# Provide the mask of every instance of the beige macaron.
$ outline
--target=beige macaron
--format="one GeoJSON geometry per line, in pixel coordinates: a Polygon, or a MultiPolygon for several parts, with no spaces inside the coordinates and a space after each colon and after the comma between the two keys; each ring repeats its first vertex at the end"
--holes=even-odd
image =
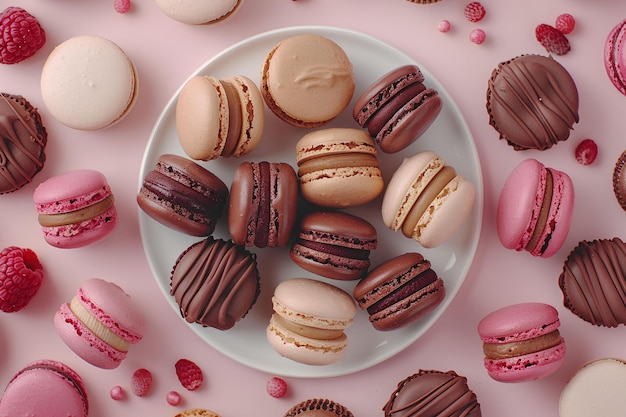
{"type": "Polygon", "coordinates": [[[195,408],[189,408],[174,415],[174,417],[221,417],[220,415],[212,411],[207,409],[195,408]]]}
{"type": "Polygon", "coordinates": [[[225,21],[232,17],[242,4],[244,0],[212,0],[208,1],[188,0],[155,0],[157,5],[162,12],[169,17],[182,23],[193,25],[208,24],[212,24],[225,21]]]}
{"type": "Polygon", "coordinates": [[[335,118],[344,110],[351,100],[355,89],[352,63],[344,50],[332,40],[316,34],[303,34],[290,37],[278,43],[267,55],[262,66],[261,83],[261,90],[266,103],[271,111],[284,121],[294,126],[310,128],[320,126],[335,118]]]}

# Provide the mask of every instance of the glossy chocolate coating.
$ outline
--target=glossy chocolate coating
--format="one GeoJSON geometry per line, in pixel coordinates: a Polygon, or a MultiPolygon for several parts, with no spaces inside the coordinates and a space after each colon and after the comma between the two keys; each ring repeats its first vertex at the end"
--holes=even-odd
{"type": "Polygon", "coordinates": [[[569,137],[573,124],[579,121],[578,109],[579,105],[579,98],[576,85],[570,74],[562,65],[552,58],[539,55],[523,55],[499,64],[494,70],[488,82],[487,99],[487,109],[489,116],[489,122],[507,142],[517,150],[530,149],[544,150],[569,137]]]}
{"type": "Polygon", "coordinates": [[[353,417],[353,414],[344,406],[334,401],[327,399],[316,398],[303,401],[295,405],[284,414],[284,417],[353,417]]]}
{"type": "Polygon", "coordinates": [[[584,320],[598,326],[616,327],[620,324],[626,324],[626,246],[622,240],[618,238],[587,241],[581,241],[569,255],[563,266],[563,270],[559,278],[559,285],[563,294],[565,307],[584,320]]]}
{"type": "Polygon", "coordinates": [[[45,161],[45,147],[47,143],[47,133],[37,109],[32,106],[24,97],[2,93],[0,100],[0,194],[16,191],[32,181],[33,177],[42,169],[45,161]]]}
{"type": "Polygon", "coordinates": [[[398,384],[397,388],[391,395],[389,400],[383,407],[385,417],[428,417],[435,416],[482,417],[481,409],[474,392],[469,389],[466,378],[459,375],[452,371],[445,372],[420,370],[419,372],[406,378],[398,384]]]}
{"type": "Polygon", "coordinates": [[[613,188],[615,196],[621,208],[626,211],[626,150],[620,156],[617,161],[614,168],[613,175],[613,188]]]}

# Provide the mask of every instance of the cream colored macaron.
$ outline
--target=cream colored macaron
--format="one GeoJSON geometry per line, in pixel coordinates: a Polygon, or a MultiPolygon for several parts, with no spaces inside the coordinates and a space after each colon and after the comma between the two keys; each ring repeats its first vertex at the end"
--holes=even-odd
{"type": "Polygon", "coordinates": [[[136,99],[138,83],[137,76],[133,63],[123,50],[115,42],[93,34],[70,38],[55,47],[48,57],[42,70],[40,83],[42,98],[49,112],[61,123],[72,128],[82,130],[96,130],[106,128],[115,124],[123,119],[133,107],[136,99]]]}
{"type": "Polygon", "coordinates": [[[196,0],[155,0],[157,5],[164,14],[177,21],[187,24],[193,25],[217,23],[229,19],[238,9],[244,0],[206,0],[202,1],[196,0]]]}

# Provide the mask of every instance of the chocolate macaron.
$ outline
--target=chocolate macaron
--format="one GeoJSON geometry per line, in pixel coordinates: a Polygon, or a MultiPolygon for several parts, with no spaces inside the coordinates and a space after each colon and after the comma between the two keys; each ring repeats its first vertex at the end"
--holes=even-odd
{"type": "Polygon", "coordinates": [[[231,237],[235,243],[249,247],[254,245],[260,248],[284,246],[289,242],[296,222],[298,195],[298,181],[294,169],[288,163],[272,163],[264,161],[259,163],[251,162],[244,162],[239,165],[234,174],[230,192],[228,218],[228,224],[231,237]]]}
{"type": "Polygon", "coordinates": [[[136,199],[139,206],[145,213],[160,223],[177,231],[194,236],[207,236],[213,233],[217,222],[228,199],[228,188],[220,178],[195,162],[181,156],[170,154],[164,154],[159,157],[153,169],[146,174],[136,199]]]}
{"type": "Polygon", "coordinates": [[[617,160],[613,170],[612,183],[613,181],[613,191],[618,203],[622,209],[626,211],[626,150],[622,152],[617,160]]]}
{"type": "Polygon", "coordinates": [[[297,233],[297,237],[291,248],[290,257],[296,264],[310,272],[332,279],[343,280],[356,280],[366,274],[370,266],[369,253],[376,248],[378,243],[376,229],[367,220],[345,212],[317,211],[306,214],[301,220],[297,233]]]}
{"type": "Polygon", "coordinates": [[[444,105],[436,89],[425,86],[424,82],[425,78],[417,65],[410,64],[395,68],[375,81],[356,101],[353,110],[353,116],[359,125],[367,129],[371,136],[375,139],[381,150],[387,153],[395,153],[409,146],[421,136],[431,125],[440,113],[444,105]]]}
{"type": "Polygon", "coordinates": [[[353,417],[353,414],[344,406],[330,399],[315,398],[311,399],[305,400],[295,405],[286,412],[283,417],[353,417]]]}
{"type": "Polygon", "coordinates": [[[369,319],[376,330],[393,330],[404,326],[421,318],[431,311],[442,302],[445,296],[445,287],[443,281],[431,267],[431,263],[418,253],[410,252],[393,258],[379,265],[368,273],[354,288],[353,295],[361,309],[366,310],[369,314],[369,319]]]}

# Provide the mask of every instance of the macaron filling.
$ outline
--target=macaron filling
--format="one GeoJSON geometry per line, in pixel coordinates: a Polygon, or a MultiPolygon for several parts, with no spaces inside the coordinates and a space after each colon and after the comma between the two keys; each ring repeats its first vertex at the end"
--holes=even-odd
{"type": "Polygon", "coordinates": [[[486,358],[491,359],[506,359],[524,355],[545,350],[561,344],[564,341],[557,329],[551,332],[534,338],[506,343],[483,343],[483,350],[486,358]]]}
{"type": "Polygon", "coordinates": [[[432,269],[428,269],[416,277],[405,284],[397,288],[392,292],[374,304],[367,308],[367,311],[371,316],[401,301],[410,297],[414,294],[434,283],[438,277],[436,273],[432,269]]]}
{"type": "Polygon", "coordinates": [[[41,226],[50,227],[55,227],[78,223],[97,217],[108,211],[114,205],[114,196],[111,194],[104,199],[84,208],[64,213],[50,214],[38,214],[38,221],[41,226]]]}
{"type": "Polygon", "coordinates": [[[105,343],[115,349],[121,352],[127,352],[130,346],[129,342],[116,334],[105,326],[102,322],[88,311],[82,304],[77,295],[70,302],[69,307],[74,316],[97,337],[105,343]]]}
{"type": "Polygon", "coordinates": [[[532,253],[542,254],[548,246],[549,238],[542,241],[541,238],[548,222],[553,194],[553,178],[549,169],[545,169],[545,189],[542,197],[539,191],[537,198],[542,198],[538,215],[534,213],[529,226],[529,230],[532,230],[532,234],[525,247],[526,250],[532,253]]]}

